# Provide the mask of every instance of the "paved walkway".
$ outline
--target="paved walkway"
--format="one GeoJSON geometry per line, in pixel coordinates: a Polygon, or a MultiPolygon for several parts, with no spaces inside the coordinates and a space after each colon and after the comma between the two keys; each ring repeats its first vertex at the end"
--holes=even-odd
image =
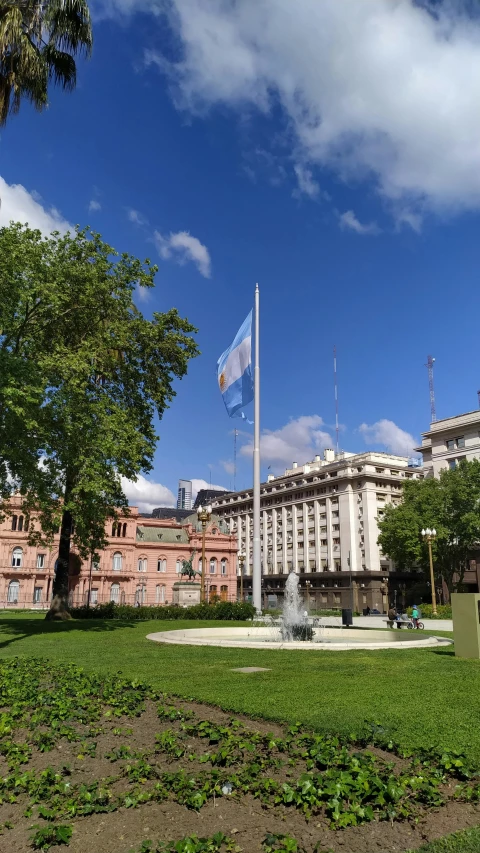
{"type": "MultiPolygon", "coordinates": [[[[353,625],[356,627],[387,628],[385,621],[387,618],[386,614],[381,616],[371,616],[365,617],[363,616],[353,617],[353,625]]],[[[451,619],[422,619],[426,630],[432,631],[436,630],[441,631],[453,631],[453,624],[451,619]]],[[[342,624],[341,617],[331,617],[323,617],[321,621],[325,624],[333,626],[337,626],[342,624]]]]}

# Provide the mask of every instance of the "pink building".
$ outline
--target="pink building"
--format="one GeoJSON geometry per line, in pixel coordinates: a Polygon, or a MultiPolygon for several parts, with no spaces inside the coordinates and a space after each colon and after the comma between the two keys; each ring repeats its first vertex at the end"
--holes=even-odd
{"type": "MultiPolygon", "coordinates": [[[[178,580],[183,561],[196,551],[193,566],[199,572],[202,567],[202,532],[195,513],[183,521],[140,517],[136,507],[131,507],[131,515],[109,523],[107,530],[109,543],[97,563],[83,562],[76,553],[71,554],[69,584],[72,605],[86,604],[90,585],[92,604],[113,601],[118,603],[171,604],[173,597],[173,584],[178,580]]],[[[50,548],[28,545],[28,536],[19,498],[13,498],[10,507],[11,514],[0,524],[0,608],[47,608],[51,597],[55,566],[58,555],[59,534],[50,548]]],[[[237,546],[236,536],[229,534],[224,521],[213,515],[206,531],[206,594],[209,599],[236,600],[237,546]]]]}

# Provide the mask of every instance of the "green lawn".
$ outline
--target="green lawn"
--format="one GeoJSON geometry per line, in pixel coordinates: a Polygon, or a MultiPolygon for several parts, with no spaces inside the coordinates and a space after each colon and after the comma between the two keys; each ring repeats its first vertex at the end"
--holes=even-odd
{"type": "Polygon", "coordinates": [[[471,757],[480,760],[480,728],[474,724],[480,713],[480,662],[455,659],[451,647],[432,650],[347,651],[343,652],[222,649],[155,644],[145,639],[147,633],[164,630],[196,627],[200,622],[147,622],[127,624],[118,622],[77,621],[61,624],[45,622],[42,614],[20,615],[8,614],[0,618],[0,656],[31,655],[76,662],[88,669],[106,672],[121,671],[130,676],[147,680],[169,692],[222,706],[233,711],[286,721],[297,721],[317,729],[344,732],[358,731],[366,719],[380,721],[394,739],[405,745],[420,746],[441,745],[466,751],[471,757]],[[266,666],[272,671],[247,675],[231,672],[231,668],[241,666],[266,666]]]}
{"type": "Polygon", "coordinates": [[[480,849],[480,827],[462,832],[456,833],[440,840],[426,845],[415,851],[411,851],[411,853],[479,853],[480,849]]]}

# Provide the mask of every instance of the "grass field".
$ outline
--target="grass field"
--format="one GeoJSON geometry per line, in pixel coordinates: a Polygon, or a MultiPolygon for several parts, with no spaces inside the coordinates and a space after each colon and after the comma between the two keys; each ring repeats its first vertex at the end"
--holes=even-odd
{"type": "Polygon", "coordinates": [[[480,662],[455,659],[451,646],[443,649],[326,652],[220,649],[156,644],[146,640],[146,635],[153,631],[197,627],[195,622],[146,622],[134,624],[78,621],[62,624],[46,623],[41,614],[21,615],[8,614],[0,619],[0,656],[22,655],[47,657],[54,661],[73,661],[91,670],[111,673],[119,670],[129,676],[144,679],[168,692],[219,705],[226,709],[283,721],[298,721],[315,729],[342,732],[358,731],[366,719],[379,721],[396,741],[408,747],[438,745],[462,750],[480,763],[480,729],[475,723],[480,713],[480,662]],[[246,675],[230,671],[241,666],[267,667],[270,671],[246,675]]]}

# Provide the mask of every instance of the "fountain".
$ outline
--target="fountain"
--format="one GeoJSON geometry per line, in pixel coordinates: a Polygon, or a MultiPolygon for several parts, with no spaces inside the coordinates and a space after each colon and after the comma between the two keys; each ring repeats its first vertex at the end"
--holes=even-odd
{"type": "Polygon", "coordinates": [[[285,594],[283,608],[283,613],[280,625],[280,633],[281,637],[284,642],[303,641],[312,641],[314,634],[313,628],[308,621],[308,616],[303,610],[303,603],[299,591],[299,576],[292,570],[289,574],[285,586],[285,594]]]}

